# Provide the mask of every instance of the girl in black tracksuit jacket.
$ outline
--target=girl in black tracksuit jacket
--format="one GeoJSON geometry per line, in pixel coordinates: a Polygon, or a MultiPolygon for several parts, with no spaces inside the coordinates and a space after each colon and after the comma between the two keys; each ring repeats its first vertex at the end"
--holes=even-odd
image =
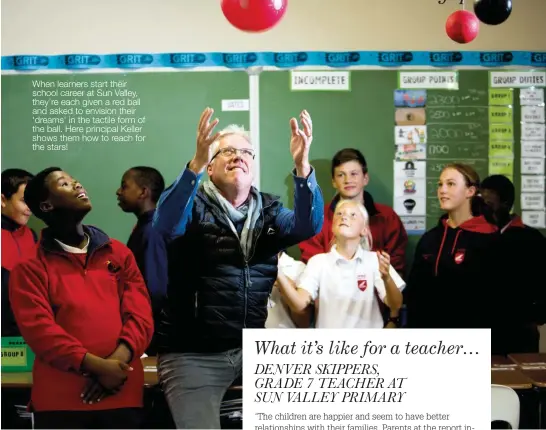
{"type": "Polygon", "coordinates": [[[502,270],[507,270],[502,260],[504,254],[500,248],[498,228],[487,221],[483,213],[483,200],[477,195],[479,184],[479,176],[470,166],[459,164],[450,164],[443,169],[438,184],[438,196],[441,208],[447,212],[440,219],[438,225],[424,234],[417,246],[413,265],[408,279],[406,291],[407,313],[407,328],[491,328],[494,324],[491,311],[495,306],[502,288],[502,270]]]}

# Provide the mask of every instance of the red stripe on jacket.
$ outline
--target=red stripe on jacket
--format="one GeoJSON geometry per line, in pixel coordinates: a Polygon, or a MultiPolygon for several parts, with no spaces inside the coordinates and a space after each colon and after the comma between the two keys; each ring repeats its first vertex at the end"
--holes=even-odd
{"type": "Polygon", "coordinates": [[[35,411],[60,410],[98,410],[142,406],[144,377],[140,358],[151,339],[153,332],[153,321],[150,300],[145,284],[131,252],[126,246],[115,240],[108,240],[90,252],[86,268],[80,255],[40,247],[36,256],[16,266],[12,272],[10,282],[10,296],[15,316],[24,338],[36,355],[33,371],[32,405],[35,411]],[[131,364],[133,368],[120,392],[91,405],[82,403],[80,395],[88,380],[79,373],[81,362],[87,352],[103,357],[110,355],[116,348],[120,340],[124,340],[131,348],[134,354],[131,364]],[[108,265],[119,268],[115,274],[108,265]]]}

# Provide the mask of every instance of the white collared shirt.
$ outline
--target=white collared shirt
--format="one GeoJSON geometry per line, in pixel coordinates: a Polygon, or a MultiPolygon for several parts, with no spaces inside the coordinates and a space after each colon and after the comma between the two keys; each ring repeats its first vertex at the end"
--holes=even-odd
{"type": "Polygon", "coordinates": [[[85,232],[84,235],[86,239],[86,244],[83,248],[79,248],[75,247],[65,244],[57,239],[54,240],[61,246],[63,250],[69,253],[76,254],[86,254],[88,250],[88,247],[90,242],[90,238],[85,232]]]}
{"type": "MultiPolygon", "coordinates": [[[[275,286],[272,291],[268,304],[268,316],[265,324],[265,328],[296,328],[286,308],[286,306],[282,301],[279,288],[275,286]]],[[[287,254],[283,252],[279,258],[278,269],[280,271],[288,278],[292,279],[297,284],[305,268],[305,264],[292,258],[287,254]]]]}
{"type": "MultiPolygon", "coordinates": [[[[339,254],[334,246],[330,252],[313,256],[309,261],[297,287],[307,290],[314,301],[318,301],[318,314],[315,328],[382,328],[384,324],[380,308],[374,293],[376,288],[379,296],[383,302],[386,296],[385,286],[379,271],[379,262],[376,252],[366,251],[359,246],[354,257],[349,260],[339,254]]],[[[390,274],[397,287],[402,291],[405,287],[405,283],[391,265],[390,274]]]]}

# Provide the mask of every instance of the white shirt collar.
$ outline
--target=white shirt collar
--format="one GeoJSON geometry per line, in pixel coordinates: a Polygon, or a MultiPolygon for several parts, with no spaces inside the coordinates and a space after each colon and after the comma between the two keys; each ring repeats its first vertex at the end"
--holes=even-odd
{"type": "Polygon", "coordinates": [[[82,249],[68,245],[67,245],[56,239],[55,240],[62,248],[65,251],[69,253],[78,254],[83,254],[87,253],[88,248],[90,241],[90,239],[88,235],[84,233],[84,235],[87,241],[85,246],[82,249]]]}
{"type": "Polygon", "coordinates": [[[333,257],[334,263],[355,261],[362,262],[364,258],[364,252],[363,248],[359,245],[355,254],[351,260],[349,260],[340,254],[337,250],[337,246],[335,244],[331,249],[330,253],[333,257]]]}

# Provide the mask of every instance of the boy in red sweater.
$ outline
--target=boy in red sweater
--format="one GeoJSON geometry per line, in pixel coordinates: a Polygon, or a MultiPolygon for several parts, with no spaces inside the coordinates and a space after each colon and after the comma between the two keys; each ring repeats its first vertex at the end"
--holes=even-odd
{"type": "Polygon", "coordinates": [[[34,176],[27,171],[20,169],[5,169],[1,175],[2,198],[1,209],[1,251],[1,274],[2,302],[1,337],[17,337],[21,335],[14,319],[9,300],[9,292],[8,288],[10,272],[18,262],[35,254],[36,242],[36,234],[26,225],[32,213],[24,201],[24,194],[26,185],[34,176]]]}
{"type": "Polygon", "coordinates": [[[82,224],[83,219],[91,209],[90,199],[80,183],[59,168],[53,167],[40,172],[28,184],[25,191],[25,200],[34,215],[43,220],[49,227],[44,230],[35,256],[17,265],[12,272],[10,282],[10,296],[16,320],[22,335],[35,354],[31,407],[34,412],[35,428],[138,428],[143,400],[144,375],[140,357],[150,342],[153,332],[153,322],[150,299],[141,274],[129,249],[97,228],[82,224]]]}

